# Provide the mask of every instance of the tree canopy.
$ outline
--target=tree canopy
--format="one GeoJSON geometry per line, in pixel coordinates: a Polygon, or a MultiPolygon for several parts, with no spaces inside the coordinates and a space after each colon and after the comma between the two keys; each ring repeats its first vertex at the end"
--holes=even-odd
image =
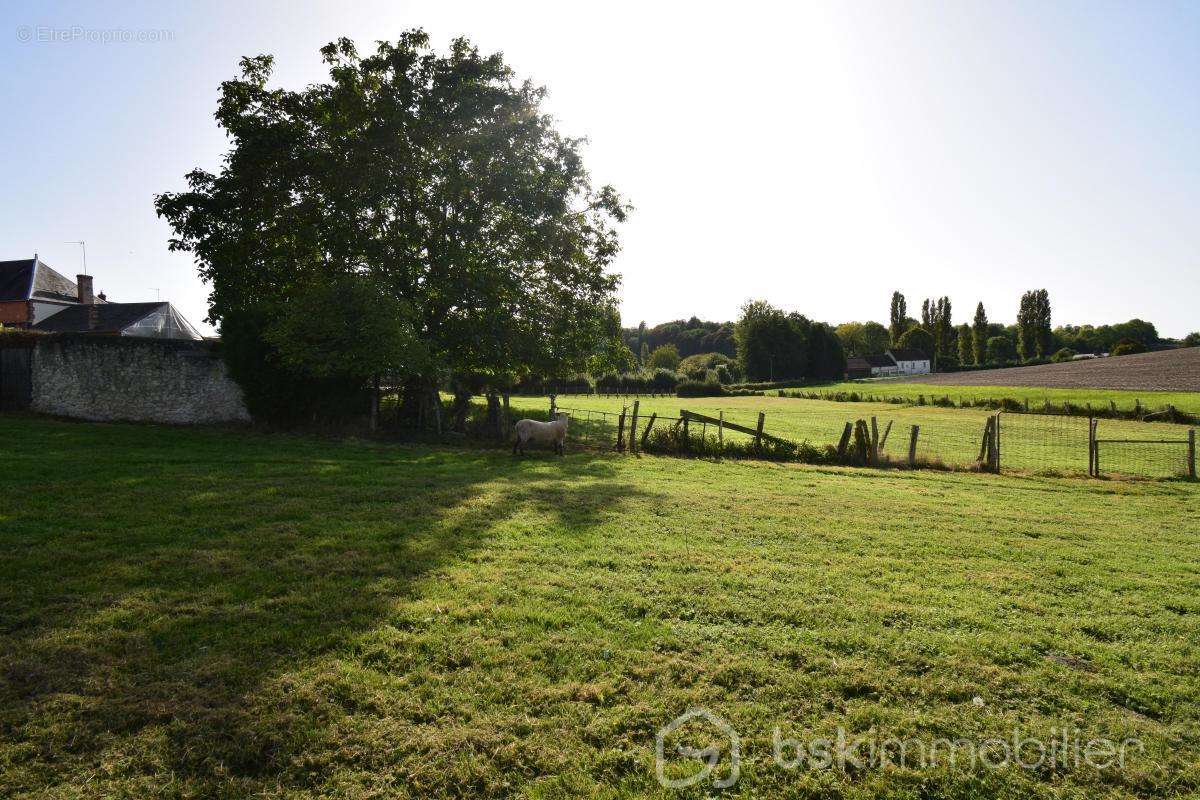
{"type": "Polygon", "coordinates": [[[267,87],[274,61],[267,55],[243,59],[241,77],[222,83],[216,118],[232,142],[219,173],[196,169],[187,175],[188,191],[161,194],[155,206],[175,231],[169,246],[195,254],[201,276],[212,285],[208,318],[227,337],[250,337],[258,347],[234,346],[230,352],[255,352],[243,370],[267,366],[305,375],[354,379],[391,372],[429,388],[439,376],[466,372],[499,382],[531,370],[545,374],[597,366],[607,353],[626,359],[614,297],[619,279],[606,270],[619,249],[616,227],[629,208],[611,187],[593,188],[580,153],[580,140],[563,137],[541,108],[544,89],[516,79],[499,54],[483,55],[465,39],[456,39],[444,56],[432,51],[427,34],[414,29],[363,58],[346,38],[322,48],[330,80],[295,91],[267,87]]]}
{"type": "Polygon", "coordinates": [[[927,330],[919,326],[913,326],[899,338],[898,347],[918,351],[932,359],[935,352],[935,341],[933,335],[927,330]]]}
{"type": "Polygon", "coordinates": [[[799,314],[787,314],[763,300],[747,302],[734,329],[740,365],[747,379],[754,381],[806,378],[815,379],[833,379],[842,377],[845,369],[845,356],[841,341],[829,325],[812,321],[799,314]]]}
{"type": "Polygon", "coordinates": [[[856,356],[877,355],[885,352],[891,344],[891,337],[887,328],[877,322],[869,321],[865,323],[849,322],[836,326],[835,331],[847,356],[856,356]]]}

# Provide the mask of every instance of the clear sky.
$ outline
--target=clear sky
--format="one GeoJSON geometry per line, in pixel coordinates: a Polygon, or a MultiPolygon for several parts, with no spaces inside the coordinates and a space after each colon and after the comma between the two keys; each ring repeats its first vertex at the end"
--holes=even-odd
{"type": "Polygon", "coordinates": [[[206,294],[188,255],[167,253],[169,230],[152,212],[155,193],[183,188],[183,175],[194,166],[216,169],[226,141],[212,119],[219,81],[234,76],[242,55],[274,54],[277,83],[295,88],[324,77],[317,48],[344,34],[363,50],[412,26],[426,27],[440,48],[461,33],[487,50],[502,50],[517,72],[549,87],[549,108],[565,133],[589,137],[586,158],[597,182],[613,183],[638,209],[623,231],[621,308],[627,326],[689,316],[728,320],[752,296],[831,322],[886,318],[891,290],[905,291],[913,314],[924,296],[950,295],[956,322],[967,321],[981,299],[993,320],[1012,322],[1022,290],[1049,288],[1056,324],[1150,319],[1170,337],[1200,329],[1200,2],[1131,2],[625,3],[519,2],[269,2],[25,3],[0,3],[0,89],[6,119],[0,130],[0,260],[39,254],[64,274],[77,273],[82,239],[97,286],[115,300],[170,299],[198,325],[206,313],[206,294]]]}

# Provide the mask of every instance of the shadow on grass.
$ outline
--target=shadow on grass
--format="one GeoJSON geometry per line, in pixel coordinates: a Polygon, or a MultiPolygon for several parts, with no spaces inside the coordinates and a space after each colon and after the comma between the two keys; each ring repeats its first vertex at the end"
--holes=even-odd
{"type": "Polygon", "coordinates": [[[0,438],[18,444],[7,453],[0,513],[6,531],[0,561],[0,731],[13,748],[1,755],[0,795],[47,789],[120,761],[134,774],[177,775],[207,795],[268,780],[301,757],[311,721],[277,716],[268,730],[247,702],[264,683],[347,646],[420,592],[415,584],[486,545],[495,528],[519,514],[534,513],[552,521],[554,535],[582,534],[646,495],[614,480],[612,463],[590,455],[516,459],[504,454],[325,442],[301,438],[116,425],[83,425],[0,417],[0,438]]]}

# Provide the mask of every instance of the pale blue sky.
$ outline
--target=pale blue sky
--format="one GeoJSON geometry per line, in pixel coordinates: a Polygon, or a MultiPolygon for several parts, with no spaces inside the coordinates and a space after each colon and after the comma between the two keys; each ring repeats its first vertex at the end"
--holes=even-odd
{"type": "Polygon", "coordinates": [[[550,87],[549,107],[566,133],[589,136],[587,159],[597,181],[614,183],[638,208],[624,232],[625,249],[618,261],[626,325],[691,316],[731,319],[744,299],[757,296],[828,322],[886,318],[890,291],[899,287],[915,310],[924,296],[950,295],[958,322],[967,320],[981,299],[995,320],[1012,321],[1023,289],[1048,287],[1057,323],[1150,319],[1172,337],[1200,328],[1200,3],[748,3],[384,2],[22,3],[0,5],[0,90],[7,120],[0,128],[0,260],[39,254],[69,276],[79,270],[79,247],[64,242],[84,239],[97,287],[119,300],[171,299],[198,325],[206,312],[205,291],[188,256],[167,253],[168,228],[153,214],[153,194],[183,187],[182,175],[195,166],[215,168],[226,143],[212,120],[218,83],[235,74],[241,55],[275,54],[277,82],[294,88],[323,77],[317,48],[345,34],[365,48],[417,25],[429,30],[438,46],[463,33],[488,50],[503,50],[518,72],[550,87]],[[113,33],[161,41],[93,41],[113,33]]]}

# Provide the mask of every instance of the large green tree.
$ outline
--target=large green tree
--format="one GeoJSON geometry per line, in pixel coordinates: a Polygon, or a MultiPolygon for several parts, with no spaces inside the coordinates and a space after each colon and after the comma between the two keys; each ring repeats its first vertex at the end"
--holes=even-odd
{"type": "Polygon", "coordinates": [[[973,364],[979,365],[984,364],[987,359],[987,340],[989,336],[988,320],[983,304],[979,302],[976,309],[971,330],[973,364]]]}
{"type": "Polygon", "coordinates": [[[935,351],[936,345],[933,335],[927,330],[919,326],[913,326],[901,336],[897,344],[899,348],[915,350],[927,356],[932,359],[935,351]]]}
{"type": "Polygon", "coordinates": [[[807,374],[807,343],[802,332],[785,313],[762,300],[746,302],[734,328],[739,364],[748,380],[755,381],[799,378],[807,374]]]}
{"type": "Polygon", "coordinates": [[[888,329],[878,322],[869,321],[865,323],[853,322],[843,323],[837,326],[835,331],[847,356],[861,356],[882,354],[891,345],[891,338],[888,329]]]}
{"type": "Polygon", "coordinates": [[[236,341],[230,351],[253,354],[234,366],[235,376],[266,367],[294,376],[339,376],[351,383],[389,372],[405,384],[406,396],[427,396],[444,375],[470,375],[476,385],[494,389],[524,372],[551,374],[597,365],[596,358],[625,356],[614,300],[618,279],[606,270],[619,249],[615,227],[629,210],[611,187],[594,188],[580,156],[580,141],[562,136],[541,108],[545,90],[516,78],[499,54],[483,55],[465,39],[454,40],[446,54],[433,52],[426,33],[414,29],[363,58],[346,38],[322,48],[330,80],[295,91],[269,87],[272,57],[243,58],[241,77],[222,83],[216,118],[232,143],[218,173],[197,169],[187,175],[188,190],[158,196],[155,207],[174,229],[171,248],[193,252],[202,277],[211,284],[209,320],[236,341]],[[384,323],[368,324],[361,315],[374,314],[384,323]]]}
{"type": "Polygon", "coordinates": [[[955,333],[952,323],[952,304],[948,297],[944,296],[940,298],[924,300],[922,304],[922,321],[921,326],[932,335],[934,344],[931,354],[935,361],[942,360],[957,360],[955,333]]]}
{"type": "Polygon", "coordinates": [[[898,344],[900,337],[909,329],[906,300],[903,294],[898,291],[894,291],[891,298],[889,318],[889,330],[893,344],[898,344]]]}
{"type": "Polygon", "coordinates": [[[958,360],[961,365],[966,366],[973,363],[972,329],[970,325],[963,323],[957,327],[957,338],[958,360]]]}
{"type": "Polygon", "coordinates": [[[1017,347],[1019,355],[1025,360],[1048,357],[1052,351],[1053,339],[1051,320],[1051,309],[1048,291],[1044,289],[1027,291],[1022,295],[1017,318],[1018,334],[1017,347]]]}

